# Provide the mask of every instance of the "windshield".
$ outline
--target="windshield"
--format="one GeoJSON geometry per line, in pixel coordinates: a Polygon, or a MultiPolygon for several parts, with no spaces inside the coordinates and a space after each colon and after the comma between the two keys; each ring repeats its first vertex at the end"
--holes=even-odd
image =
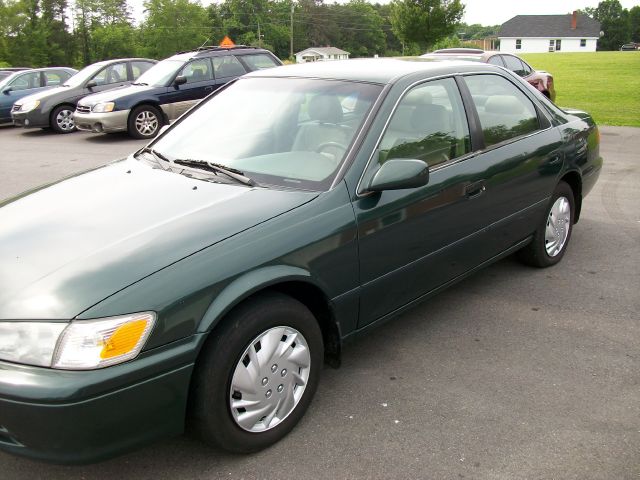
{"type": "Polygon", "coordinates": [[[82,85],[86,81],[95,75],[99,70],[106,65],[101,62],[87,66],[71,77],[62,85],[67,86],[74,87],[82,85]]]}
{"type": "Polygon", "coordinates": [[[0,72],[0,90],[10,83],[11,80],[17,75],[15,72],[0,72]],[[6,73],[6,75],[2,75],[5,74],[6,73]]]}
{"type": "Polygon", "coordinates": [[[263,185],[273,185],[312,190],[324,190],[330,186],[369,110],[383,88],[379,85],[331,80],[279,78],[244,78],[205,102],[185,117],[164,136],[156,141],[152,148],[170,160],[187,159],[211,162],[236,169],[263,185]]]}
{"type": "Polygon", "coordinates": [[[152,86],[166,86],[169,82],[176,74],[176,73],[186,62],[179,60],[166,59],[153,66],[139,77],[134,84],[144,84],[152,86]]]}

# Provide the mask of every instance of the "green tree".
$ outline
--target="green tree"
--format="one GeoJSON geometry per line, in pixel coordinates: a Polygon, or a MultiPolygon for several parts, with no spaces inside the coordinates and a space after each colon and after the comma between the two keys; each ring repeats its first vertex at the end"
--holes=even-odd
{"type": "Polygon", "coordinates": [[[148,0],[143,3],[148,15],[141,27],[142,47],[143,54],[152,58],[165,58],[177,52],[196,48],[209,40],[210,34],[210,22],[206,10],[198,3],[194,3],[187,0],[148,0]]]}
{"type": "Polygon", "coordinates": [[[630,36],[631,40],[635,42],[640,42],[640,6],[636,5],[629,10],[629,16],[630,36]]]}
{"type": "Polygon", "coordinates": [[[459,22],[464,12],[464,5],[458,0],[391,0],[391,21],[394,32],[404,43],[415,43],[423,49],[427,49],[441,39],[454,32],[455,27],[459,22]]]}
{"type": "Polygon", "coordinates": [[[602,0],[595,9],[590,8],[586,8],[585,12],[600,22],[601,29],[604,33],[603,37],[598,41],[598,50],[618,50],[622,44],[627,43],[630,39],[630,28],[628,11],[624,9],[618,0],[602,0]]]}
{"type": "Polygon", "coordinates": [[[384,21],[373,6],[364,0],[352,0],[345,4],[335,4],[331,9],[335,14],[336,21],[339,27],[340,35],[336,46],[351,53],[351,57],[369,57],[376,54],[383,55],[386,50],[386,38],[382,28],[384,21]]]}

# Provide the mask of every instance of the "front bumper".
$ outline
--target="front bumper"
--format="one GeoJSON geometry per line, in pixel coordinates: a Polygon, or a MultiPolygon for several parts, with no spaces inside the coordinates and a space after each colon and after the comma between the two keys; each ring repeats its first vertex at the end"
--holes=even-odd
{"type": "Polygon", "coordinates": [[[44,128],[49,127],[49,122],[48,115],[46,115],[36,109],[26,112],[16,111],[12,111],[11,115],[13,123],[16,126],[27,128],[44,128]]]}
{"type": "Polygon", "coordinates": [[[117,111],[102,113],[81,113],[77,111],[74,114],[74,121],[76,126],[79,130],[90,131],[96,133],[108,133],[128,130],[127,126],[130,110],[117,111]]]}
{"type": "Polygon", "coordinates": [[[88,371],[67,371],[18,365],[0,361],[0,449],[15,454],[57,463],[86,463],[104,459],[161,437],[183,433],[189,385],[195,359],[205,335],[195,335],[142,354],[135,360],[104,369],[88,371]]]}

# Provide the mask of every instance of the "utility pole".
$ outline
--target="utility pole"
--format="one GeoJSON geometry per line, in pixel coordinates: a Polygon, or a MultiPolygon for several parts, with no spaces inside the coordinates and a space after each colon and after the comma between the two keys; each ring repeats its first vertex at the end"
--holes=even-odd
{"type": "Polygon", "coordinates": [[[258,44],[259,47],[262,48],[262,38],[261,33],[259,20],[257,20],[258,44]]]}
{"type": "Polygon", "coordinates": [[[294,7],[293,0],[291,4],[290,17],[290,57],[292,60],[293,56],[293,19],[294,7]]]}

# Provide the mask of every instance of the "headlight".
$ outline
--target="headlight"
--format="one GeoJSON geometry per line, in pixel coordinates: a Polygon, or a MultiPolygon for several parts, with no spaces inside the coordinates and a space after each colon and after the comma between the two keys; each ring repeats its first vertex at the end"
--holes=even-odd
{"type": "Polygon", "coordinates": [[[82,370],[102,368],[129,360],[136,357],[143,347],[155,323],[156,316],[153,311],[95,320],[77,320],[69,323],[21,322],[0,322],[0,359],[19,363],[70,370],[82,370]]]}
{"type": "Polygon", "coordinates": [[[20,109],[21,112],[26,112],[34,110],[40,105],[40,101],[38,100],[34,100],[30,101],[27,101],[23,103],[20,109]]]}
{"type": "Polygon", "coordinates": [[[102,113],[109,112],[113,111],[115,106],[114,102],[104,102],[102,103],[98,103],[93,106],[92,111],[92,112],[97,113],[102,113]]]}

